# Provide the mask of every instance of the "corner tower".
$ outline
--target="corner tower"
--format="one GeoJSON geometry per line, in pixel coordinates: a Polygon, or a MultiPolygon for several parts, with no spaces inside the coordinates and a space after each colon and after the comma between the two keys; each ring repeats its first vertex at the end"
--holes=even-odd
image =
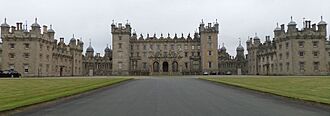
{"type": "Polygon", "coordinates": [[[203,21],[202,21],[199,27],[199,32],[201,40],[200,39],[201,45],[201,53],[202,55],[201,60],[201,64],[202,72],[214,72],[218,71],[218,56],[217,52],[218,40],[219,26],[218,22],[217,22],[212,25],[212,23],[208,23],[206,27],[203,21]]]}
{"type": "Polygon", "coordinates": [[[111,27],[112,39],[113,53],[117,55],[113,55],[112,74],[115,75],[129,75],[129,70],[130,52],[129,45],[130,47],[129,39],[131,35],[131,28],[130,24],[127,23],[124,27],[122,24],[123,23],[118,23],[118,25],[112,23],[111,27]]]}

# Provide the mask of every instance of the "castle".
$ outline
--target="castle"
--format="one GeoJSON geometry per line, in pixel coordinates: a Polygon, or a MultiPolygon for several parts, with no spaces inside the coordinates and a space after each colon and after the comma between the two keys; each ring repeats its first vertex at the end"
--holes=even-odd
{"type": "Polygon", "coordinates": [[[246,42],[248,54],[247,56],[248,64],[248,74],[255,75],[317,75],[328,75],[330,71],[330,42],[327,38],[327,23],[321,17],[321,21],[317,24],[311,24],[311,20],[305,20],[302,29],[296,28],[297,24],[291,17],[291,21],[287,25],[287,30],[285,30],[285,26],[283,23],[279,28],[278,24],[274,31],[274,37],[271,41],[270,36],[266,36],[266,41],[263,43],[260,42],[260,38],[256,36],[253,38],[251,38],[246,42]]]}
{"type": "Polygon", "coordinates": [[[35,22],[31,26],[31,30],[28,30],[28,26],[20,22],[16,23],[16,27],[14,26],[10,26],[5,19],[4,23],[1,24],[2,52],[2,59],[1,63],[2,65],[1,69],[4,70],[12,69],[16,70],[21,73],[25,76],[71,76],[82,75],[82,60],[83,44],[84,44],[81,40],[77,40],[73,37],[68,45],[64,43],[64,38],[60,38],[58,43],[54,36],[55,34],[51,24],[49,30],[45,24],[42,29],[35,18],[35,22]]]}
{"type": "Polygon", "coordinates": [[[218,42],[219,24],[216,22],[205,25],[203,21],[199,24],[199,31],[194,33],[193,35],[188,34],[186,38],[182,33],[179,37],[176,33],[172,39],[168,33],[165,37],[162,33],[159,38],[155,35],[151,36],[148,33],[145,38],[142,34],[139,36],[133,31],[129,23],[124,24],[120,23],[116,24],[112,23],[111,27],[112,39],[112,49],[105,47],[105,56],[101,57],[99,52],[94,55],[94,50],[91,45],[86,50],[86,54],[84,57],[84,75],[191,75],[207,73],[208,74],[223,74],[227,72],[234,74],[246,74],[247,72],[245,67],[247,63],[244,54],[244,49],[240,44],[237,50],[238,54],[234,60],[231,55],[230,57],[226,51],[227,50],[218,49],[218,42]]]}
{"type": "Polygon", "coordinates": [[[27,26],[20,22],[15,26],[8,25],[6,19],[1,26],[1,33],[2,43],[0,52],[2,52],[0,61],[2,70],[10,69],[14,69],[26,76],[59,76],[98,75],[186,75],[209,74],[235,74],[239,75],[243,74],[258,75],[329,75],[330,69],[330,42],[327,38],[327,24],[323,19],[317,24],[312,24],[310,20],[304,20],[302,29],[297,29],[297,23],[291,18],[286,30],[284,24],[276,27],[274,31],[274,38],[271,40],[270,36],[266,36],[266,40],[263,44],[257,35],[253,38],[249,38],[246,42],[248,55],[244,55],[244,49],[240,41],[236,51],[236,56],[230,56],[227,52],[225,46],[218,47],[219,35],[219,23],[217,22],[204,24],[203,20],[199,25],[198,30],[194,34],[185,36],[182,33],[180,37],[176,34],[172,38],[169,33],[165,37],[162,33],[158,38],[156,34],[150,36],[148,33],[145,38],[142,34],[138,36],[136,32],[132,32],[131,24],[111,23],[112,47],[106,46],[103,57],[98,53],[94,54],[94,50],[90,42],[85,54],[83,56],[83,42],[75,37],[71,38],[69,44],[64,44],[64,38],[59,38],[59,42],[54,38],[55,32],[50,24],[50,28],[44,25],[42,29],[36,18],[29,31],[27,26]]]}

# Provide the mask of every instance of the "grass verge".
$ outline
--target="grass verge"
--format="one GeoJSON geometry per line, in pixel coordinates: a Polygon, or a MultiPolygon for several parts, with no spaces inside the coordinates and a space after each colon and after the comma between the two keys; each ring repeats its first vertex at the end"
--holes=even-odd
{"type": "Polygon", "coordinates": [[[0,111],[4,111],[35,104],[53,100],[73,95],[81,93],[99,88],[107,86],[128,80],[130,78],[53,78],[49,79],[45,78],[46,79],[0,79],[0,111]]]}
{"type": "Polygon", "coordinates": [[[259,91],[273,94],[282,96],[296,99],[316,102],[330,105],[330,77],[244,77],[246,78],[238,77],[230,77],[228,78],[199,78],[201,79],[231,85],[246,88],[259,91]]]}

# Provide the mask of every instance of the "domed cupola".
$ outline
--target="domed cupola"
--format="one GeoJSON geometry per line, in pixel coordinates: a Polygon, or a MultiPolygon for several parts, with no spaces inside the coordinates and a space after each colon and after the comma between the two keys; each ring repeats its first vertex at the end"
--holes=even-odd
{"type": "Polygon", "coordinates": [[[86,50],[86,52],[94,52],[94,50],[92,46],[91,45],[91,41],[89,45],[89,46],[86,50]]]}
{"type": "Polygon", "coordinates": [[[35,18],[35,23],[34,23],[30,26],[33,27],[40,28],[40,26],[37,22],[37,18],[35,18]]]}
{"type": "Polygon", "coordinates": [[[226,49],[224,45],[224,43],[223,43],[221,48],[219,49],[222,51],[226,51],[226,49]]]}
{"type": "Polygon", "coordinates": [[[291,20],[288,24],[288,26],[296,26],[298,24],[294,21],[293,20],[292,16],[291,15],[291,20]]]}
{"type": "Polygon", "coordinates": [[[273,30],[276,31],[281,31],[281,27],[280,29],[278,22],[277,25],[275,29],[273,30]]]}
{"type": "Polygon", "coordinates": [[[254,40],[260,40],[260,39],[257,35],[256,33],[255,36],[253,39],[254,40]]]}
{"type": "Polygon", "coordinates": [[[241,45],[241,41],[239,41],[239,45],[236,49],[236,51],[244,51],[244,47],[241,45]]]}
{"type": "Polygon", "coordinates": [[[321,21],[317,24],[320,25],[327,25],[327,23],[323,20],[323,16],[321,16],[321,21]]]}
{"type": "Polygon", "coordinates": [[[111,52],[111,50],[108,46],[108,44],[104,51],[107,53],[107,52],[111,52]]]}
{"type": "Polygon", "coordinates": [[[5,17],[4,21],[5,22],[1,24],[1,27],[5,27],[10,28],[10,25],[7,24],[6,19],[5,17]]]}
{"type": "Polygon", "coordinates": [[[76,43],[76,40],[73,33],[73,37],[70,39],[70,43],[76,43]]]}
{"type": "Polygon", "coordinates": [[[50,28],[46,31],[49,33],[54,33],[56,32],[52,29],[52,25],[50,25],[50,28]]]}

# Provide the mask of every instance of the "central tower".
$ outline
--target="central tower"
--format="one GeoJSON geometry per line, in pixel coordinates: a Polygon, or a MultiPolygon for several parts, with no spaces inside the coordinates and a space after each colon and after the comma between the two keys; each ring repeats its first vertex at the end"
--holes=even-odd
{"type": "Polygon", "coordinates": [[[212,23],[208,23],[206,27],[203,21],[202,21],[199,27],[199,32],[201,39],[201,55],[202,53],[201,62],[202,66],[201,67],[203,72],[207,72],[211,73],[214,72],[214,73],[218,71],[218,52],[217,54],[218,41],[219,25],[217,22],[212,25],[212,23]]]}
{"type": "Polygon", "coordinates": [[[129,47],[130,45],[129,41],[131,34],[131,27],[128,23],[124,26],[123,27],[122,23],[118,23],[118,25],[115,25],[114,22],[111,26],[112,39],[113,53],[117,55],[113,55],[112,74],[115,75],[129,75],[129,69],[130,55],[130,51],[129,47]]]}

